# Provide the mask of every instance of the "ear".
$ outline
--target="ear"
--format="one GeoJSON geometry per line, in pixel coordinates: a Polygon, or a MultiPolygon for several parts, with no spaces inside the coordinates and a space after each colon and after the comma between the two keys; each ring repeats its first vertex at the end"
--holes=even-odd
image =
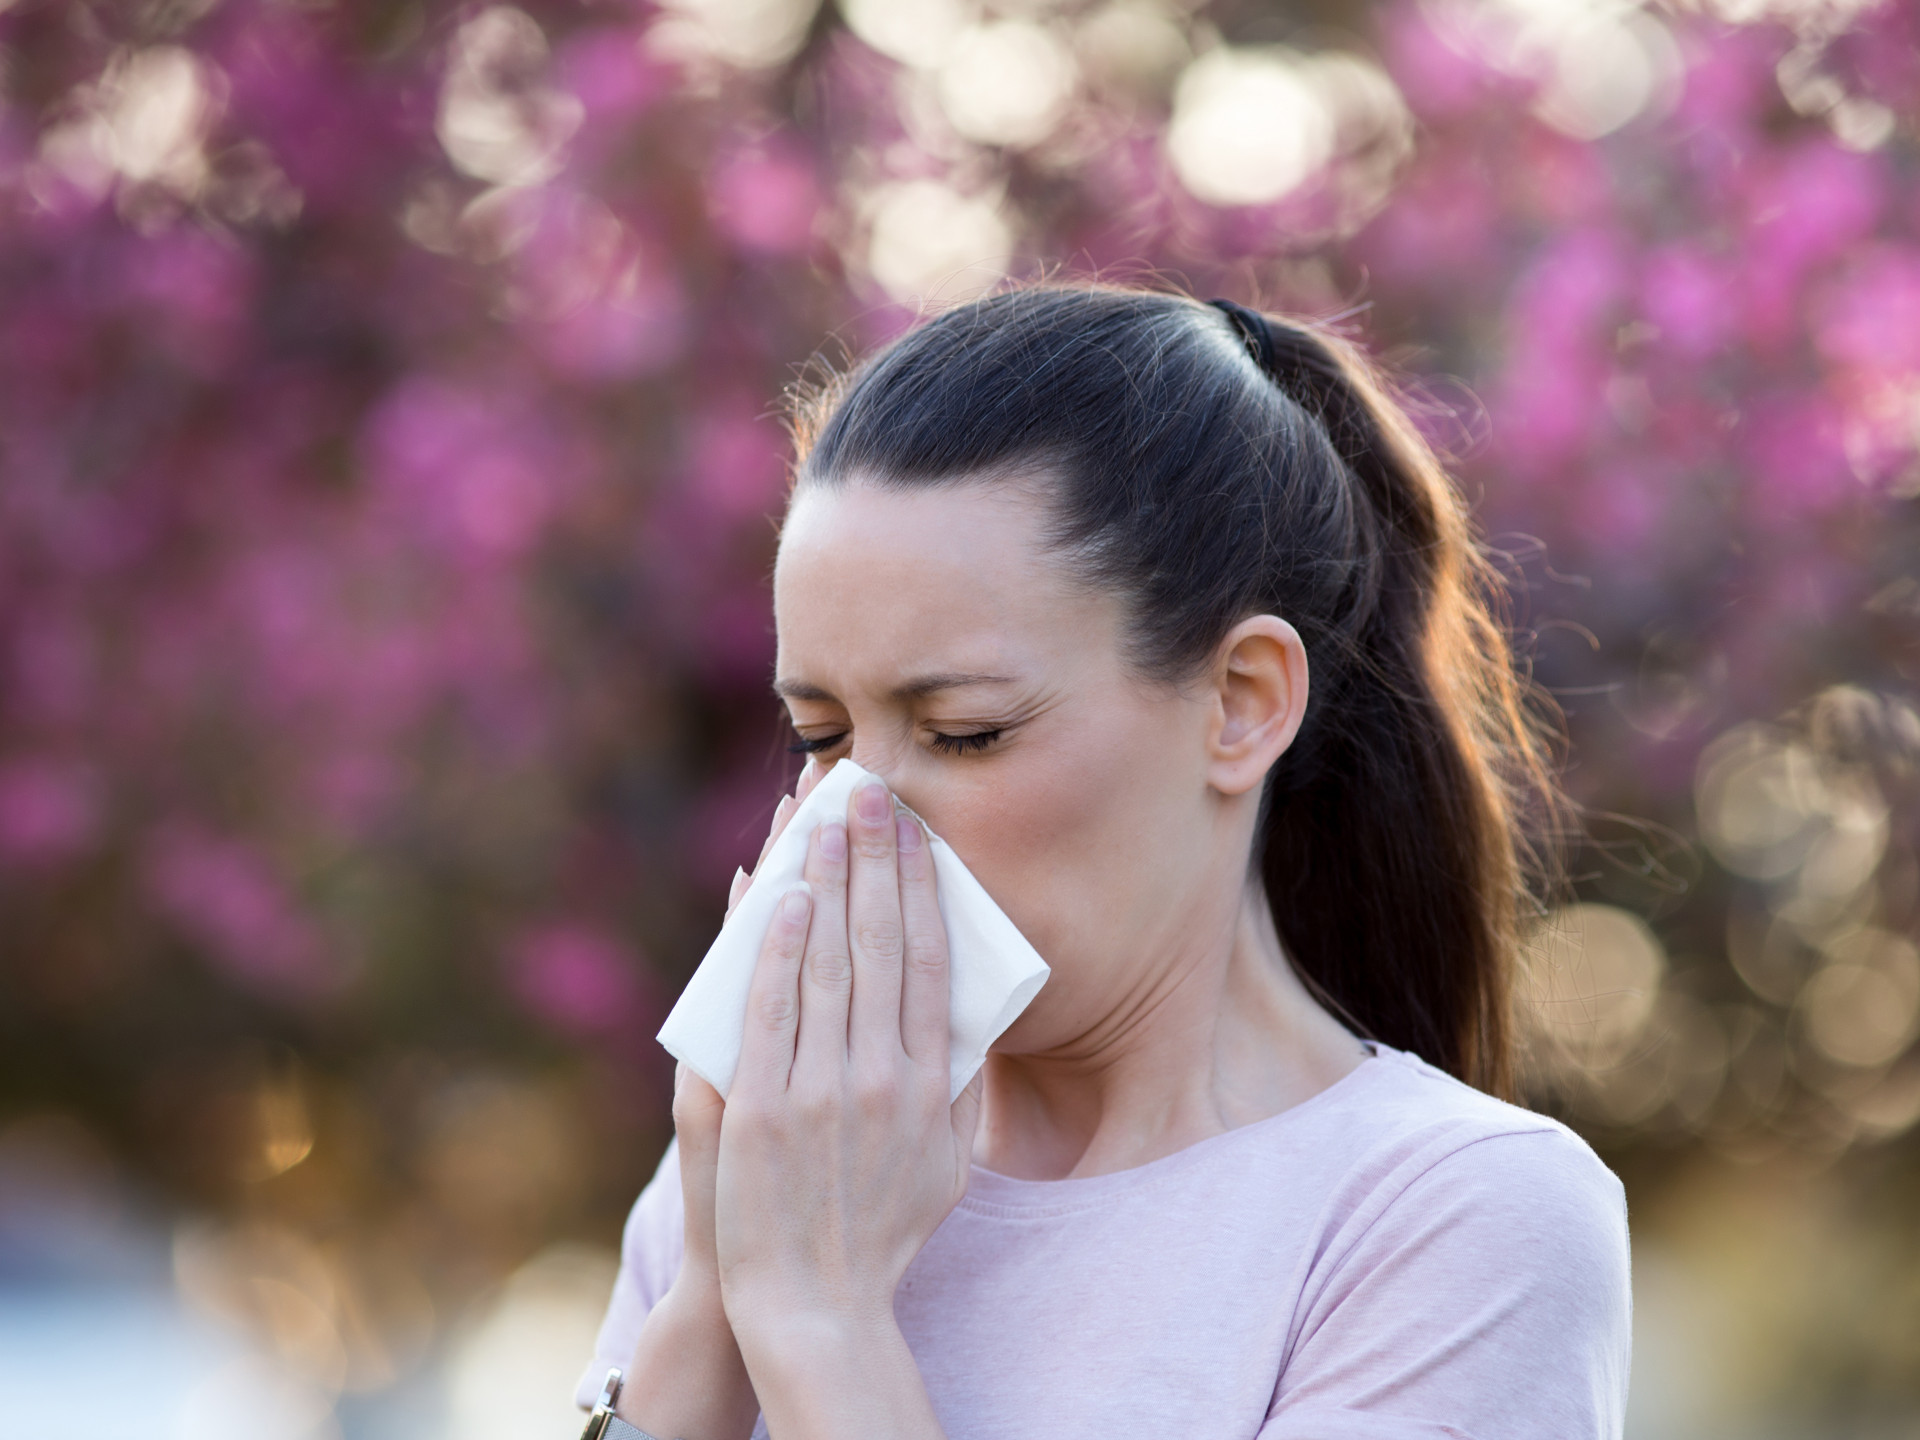
{"type": "Polygon", "coordinates": [[[1302,721],[1308,697],[1308,664],[1303,643],[1293,626],[1273,615],[1256,615],[1237,624],[1221,642],[1210,677],[1213,711],[1209,728],[1207,777],[1210,787],[1224,795],[1241,795],[1260,786],[1272,765],[1294,740],[1302,721]]]}

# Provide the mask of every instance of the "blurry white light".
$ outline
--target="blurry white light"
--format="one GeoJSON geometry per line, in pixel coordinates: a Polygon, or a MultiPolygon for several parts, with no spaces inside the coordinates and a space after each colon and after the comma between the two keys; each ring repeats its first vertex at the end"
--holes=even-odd
{"type": "Polygon", "coordinates": [[[1759,880],[1780,880],[1808,861],[1831,831],[1841,837],[1828,844],[1812,883],[1828,892],[1845,883],[1865,881],[1885,844],[1885,803],[1869,777],[1824,760],[1805,745],[1762,725],[1737,726],[1714,741],[1702,754],[1696,772],[1695,801],[1702,837],[1721,864],[1734,873],[1759,880]]]}
{"type": "Polygon", "coordinates": [[[1880,794],[1861,786],[1832,786],[1829,791],[1827,829],[1812,842],[1802,863],[1796,885],[1801,895],[1820,900],[1846,900],[1872,878],[1884,854],[1888,837],[1888,810],[1880,794]]]}
{"type": "Polygon", "coordinates": [[[896,299],[962,299],[990,288],[1004,277],[1012,249],[1012,232],[991,197],[963,195],[937,180],[913,180],[886,186],[872,197],[867,269],[886,291],[896,299]]]}
{"type": "Polygon", "coordinates": [[[714,59],[742,69],[760,69],[780,65],[792,58],[803,44],[821,0],[664,0],[659,17],[648,34],[649,48],[669,58],[681,60],[714,59]]]}
{"type": "Polygon", "coordinates": [[[289,1440],[340,1440],[342,1431],[334,1416],[331,1397],[290,1370],[263,1359],[252,1358],[235,1361],[198,1382],[184,1399],[175,1431],[180,1440],[237,1440],[269,1434],[289,1440]]]}
{"type": "Polygon", "coordinates": [[[525,186],[540,183],[559,171],[563,147],[582,121],[583,109],[577,98],[544,84],[538,77],[549,55],[546,39],[538,24],[525,11],[498,5],[480,12],[461,25],[455,36],[440,97],[436,133],[455,166],[471,176],[497,184],[525,186]]]}
{"type": "Polygon", "coordinates": [[[1677,48],[1664,26],[1646,14],[1634,10],[1623,16],[1593,14],[1561,31],[1551,39],[1551,71],[1533,107],[1540,119],[1576,139],[1592,140],[1616,130],[1646,110],[1663,88],[1669,87],[1681,68],[1677,48]]]}
{"type": "Polygon", "coordinates": [[[1837,102],[1828,114],[1828,122],[1838,140],[1848,148],[1863,152],[1878,148],[1892,136],[1896,127],[1895,113],[1884,104],[1865,97],[1847,97],[1837,102]]]}
{"type": "Polygon", "coordinates": [[[1150,0],[1116,0],[1084,18],[1075,34],[1075,48],[1084,66],[1097,82],[1130,91],[1152,93],[1170,82],[1192,54],[1185,33],[1164,8],[1150,0]]]}
{"type": "Polygon", "coordinates": [[[1916,997],[1885,971],[1857,964],[1839,963],[1822,968],[1808,983],[1800,1000],[1811,1040],[1830,1059],[1849,1066],[1867,1067],[1885,1064],[1900,1054],[1914,1038],[1917,1018],[1916,997]]]}
{"type": "Polygon", "coordinates": [[[574,1403],[575,1389],[591,1357],[618,1263],[617,1255],[599,1249],[561,1245],[541,1252],[512,1275],[484,1317],[456,1343],[448,1366],[449,1434],[468,1440],[555,1440],[576,1435],[584,1422],[574,1403]]]}
{"type": "Polygon", "coordinates": [[[224,102],[225,78],[214,66],[177,46],[157,46],[117,56],[97,81],[74,89],[63,109],[66,113],[43,130],[38,145],[38,164],[93,197],[104,195],[117,175],[135,182],[160,186],[187,200],[199,195],[210,175],[203,144],[224,102]]]}
{"type": "Polygon", "coordinates": [[[871,48],[903,63],[922,69],[936,69],[951,53],[952,44],[972,18],[972,7],[963,0],[839,0],[839,7],[851,31],[871,48]]]}
{"type": "Polygon", "coordinates": [[[1705,8],[1718,18],[1736,24],[1749,24],[1775,19],[1797,28],[1806,27],[1829,33],[1840,33],[1848,27],[1855,16],[1884,2],[1884,0],[1706,0],[1705,8]]]}
{"type": "Polygon", "coordinates": [[[1546,123],[1577,139],[1592,140],[1611,132],[1648,110],[1665,104],[1677,93],[1684,62],[1669,30],[1631,0],[1425,0],[1439,32],[1458,48],[1475,53],[1500,70],[1538,83],[1533,112],[1546,123]]]}
{"type": "Polygon", "coordinates": [[[207,171],[201,143],[218,107],[206,66],[189,52],[174,46],[159,46],[131,54],[109,69],[98,90],[104,157],[129,180],[162,182],[184,192],[197,187],[207,171]]]}
{"type": "Polygon", "coordinates": [[[1269,203],[1291,192],[1332,157],[1335,140],[1334,120],[1309,80],[1299,57],[1283,50],[1257,51],[1221,48],[1195,60],[1178,81],[1167,141],[1171,161],[1183,185],[1200,200],[1225,206],[1269,203]]]}
{"type": "Polygon", "coordinates": [[[940,68],[937,87],[941,106],[956,131],[964,137],[985,144],[1024,146],[1037,143],[1053,131],[1071,97],[1076,79],[1076,65],[1064,45],[1048,30],[1027,21],[1008,20],[969,27],[955,40],[950,57],[940,68]]]}
{"type": "Polygon", "coordinates": [[[1799,1003],[1814,1045],[1829,1058],[1850,1066],[1876,1066],[1894,1059],[1920,1034],[1920,950],[1906,937],[1868,926],[1843,936],[1824,947],[1829,963],[1812,976],[1801,993],[1799,1003]]]}
{"type": "Polygon", "coordinates": [[[1640,1035],[1653,1011],[1666,965],[1664,948],[1643,921],[1628,912],[1605,904],[1581,903],[1558,909],[1542,926],[1527,983],[1534,1017],[1545,1030],[1583,1060],[1598,1061],[1617,1056],[1640,1035]]]}

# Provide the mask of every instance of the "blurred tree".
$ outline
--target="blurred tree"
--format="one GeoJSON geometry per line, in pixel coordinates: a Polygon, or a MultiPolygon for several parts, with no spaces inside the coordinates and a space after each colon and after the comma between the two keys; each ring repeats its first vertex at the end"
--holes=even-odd
{"type": "Polygon", "coordinates": [[[1823,1153],[1905,1132],[1920,1118],[1920,957],[1916,957],[1920,429],[1920,16],[1901,3],[1410,0],[1365,4],[736,0],[498,6],[254,0],[15,0],[0,25],[0,1105],[76,1109],[183,1194],[240,1204],[270,1175],[344,1214],[472,1194],[485,1140],[543,1135],[594,1178],[468,1220],[500,1244],[624,1203],[663,1132],[666,1069],[650,1037],[782,789],[765,578],[785,471],[775,397],[816,349],[839,359],[1008,274],[1162,276],[1339,321],[1394,361],[1520,585],[1516,623],[1573,730],[1571,783],[1593,814],[1580,862],[1583,901],[1546,925],[1535,984],[1541,1093],[1623,1156],[1676,1145],[1823,1153]],[[552,1114],[622,1138],[587,1151],[552,1114]]]}

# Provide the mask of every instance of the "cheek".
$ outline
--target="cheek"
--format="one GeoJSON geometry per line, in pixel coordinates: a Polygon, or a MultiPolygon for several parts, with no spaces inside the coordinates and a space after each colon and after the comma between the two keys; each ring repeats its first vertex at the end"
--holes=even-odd
{"type": "Polygon", "coordinates": [[[1138,932],[1138,910],[1155,904],[1153,855],[1160,836],[1177,825],[1171,801],[1179,748],[1164,715],[1109,714],[1099,724],[1051,727],[1049,737],[1024,744],[997,765],[977,767],[977,780],[962,772],[941,788],[939,816],[926,815],[1056,972],[1043,994],[1057,1004],[1075,976],[1096,962],[1105,973],[1123,968],[1127,931],[1138,932]]]}

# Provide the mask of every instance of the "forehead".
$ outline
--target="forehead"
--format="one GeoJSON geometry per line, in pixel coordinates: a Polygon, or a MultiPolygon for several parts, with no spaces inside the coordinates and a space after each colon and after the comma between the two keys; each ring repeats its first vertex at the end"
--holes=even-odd
{"type": "Polygon", "coordinates": [[[934,670],[999,673],[1010,667],[1045,666],[1066,645],[1084,645],[1093,634],[1111,632],[1117,607],[1075,580],[1063,558],[1044,547],[1046,506],[1034,487],[999,481],[971,481],[896,489],[853,481],[839,486],[809,486],[797,495],[782,531],[774,584],[780,677],[836,687],[894,684],[902,677],[934,670]]]}

